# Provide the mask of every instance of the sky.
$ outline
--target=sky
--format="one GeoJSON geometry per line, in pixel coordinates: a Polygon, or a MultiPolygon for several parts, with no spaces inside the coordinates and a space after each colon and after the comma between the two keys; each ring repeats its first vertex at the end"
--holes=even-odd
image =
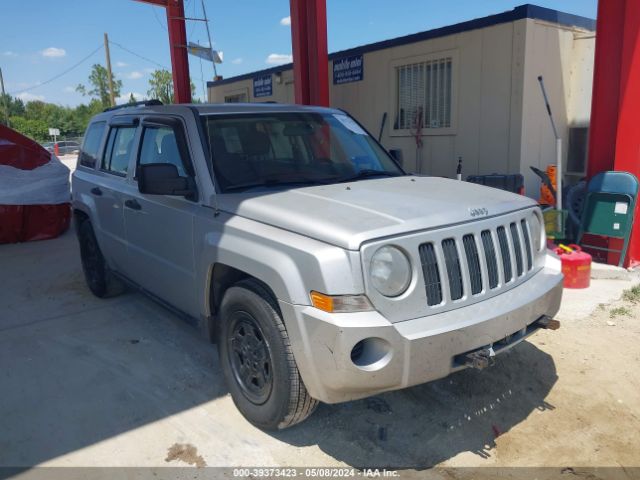
{"type": "MultiPolygon", "coordinates": [[[[86,83],[92,63],[105,64],[105,53],[102,47],[104,31],[109,34],[112,66],[116,78],[123,80],[122,102],[132,93],[139,98],[147,94],[149,73],[161,67],[169,69],[171,65],[164,9],[131,0],[0,0],[0,63],[7,92],[26,101],[36,99],[73,106],[89,100],[74,90],[79,83],[86,83]]],[[[331,52],[452,24],[510,10],[527,1],[493,0],[327,0],[328,47],[331,52]]],[[[214,48],[223,52],[223,64],[217,65],[218,73],[226,78],[266,68],[291,61],[291,38],[288,0],[204,0],[214,48]]],[[[596,18],[597,0],[529,0],[537,5],[591,18],[596,18]]],[[[190,70],[197,97],[204,98],[204,84],[213,77],[212,64],[190,56],[190,70]]],[[[203,22],[187,21],[187,39],[207,46],[206,30],[203,22]]],[[[186,17],[202,18],[201,0],[185,0],[186,17]]]]}

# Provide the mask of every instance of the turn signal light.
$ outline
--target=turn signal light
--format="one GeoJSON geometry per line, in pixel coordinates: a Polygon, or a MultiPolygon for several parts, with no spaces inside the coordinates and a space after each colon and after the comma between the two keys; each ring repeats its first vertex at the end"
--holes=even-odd
{"type": "Polygon", "coordinates": [[[365,295],[341,295],[333,296],[324,294],[313,290],[310,294],[311,302],[314,307],[329,313],[340,313],[355,312],[370,311],[374,309],[365,295]]]}

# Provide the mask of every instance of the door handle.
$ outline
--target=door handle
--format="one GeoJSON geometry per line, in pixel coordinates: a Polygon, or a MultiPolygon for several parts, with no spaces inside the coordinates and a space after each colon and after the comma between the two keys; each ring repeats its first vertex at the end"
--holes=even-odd
{"type": "Polygon", "coordinates": [[[95,187],[90,190],[90,191],[93,195],[97,196],[101,196],[103,192],[102,191],[99,187],[95,187]]]}
{"type": "Polygon", "coordinates": [[[143,208],[142,207],[137,200],[133,199],[129,199],[124,202],[125,206],[133,210],[140,210],[143,208]]]}

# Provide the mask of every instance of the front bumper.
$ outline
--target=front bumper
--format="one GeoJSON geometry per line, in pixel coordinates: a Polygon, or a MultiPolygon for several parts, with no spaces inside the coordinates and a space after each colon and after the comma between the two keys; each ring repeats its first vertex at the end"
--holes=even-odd
{"type": "Polygon", "coordinates": [[[326,403],[335,403],[361,398],[385,391],[399,389],[438,379],[464,367],[459,361],[461,354],[502,342],[503,348],[495,348],[496,352],[504,351],[537,330],[535,322],[543,316],[553,317],[558,311],[562,295],[562,276],[557,271],[544,268],[524,283],[509,291],[481,302],[454,310],[406,321],[391,323],[378,312],[330,314],[310,306],[294,305],[281,301],[280,305],[291,341],[294,355],[302,377],[311,396],[326,403]],[[359,341],[373,337],[389,351],[375,362],[358,366],[351,360],[351,351],[359,341]]]}

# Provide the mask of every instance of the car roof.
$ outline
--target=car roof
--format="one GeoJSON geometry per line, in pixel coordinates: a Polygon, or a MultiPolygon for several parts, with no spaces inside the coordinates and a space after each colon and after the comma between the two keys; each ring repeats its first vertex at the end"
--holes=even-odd
{"type": "Polygon", "coordinates": [[[339,110],[325,107],[289,104],[269,103],[221,103],[217,104],[184,104],[162,105],[146,105],[125,106],[106,111],[95,116],[92,120],[92,122],[109,120],[112,116],[129,115],[162,114],[187,115],[190,111],[202,115],[228,114],[249,113],[266,113],[289,112],[293,113],[297,112],[302,113],[344,113],[339,110]]]}

